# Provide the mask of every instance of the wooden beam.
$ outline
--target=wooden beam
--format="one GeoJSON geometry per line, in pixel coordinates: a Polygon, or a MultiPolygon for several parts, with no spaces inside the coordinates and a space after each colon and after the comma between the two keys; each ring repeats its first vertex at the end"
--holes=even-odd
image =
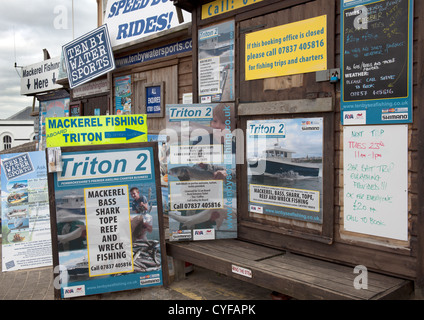
{"type": "Polygon", "coordinates": [[[239,104],[238,111],[238,116],[266,115],[286,114],[299,113],[322,112],[328,112],[333,111],[334,104],[333,102],[333,98],[329,97],[329,98],[306,99],[279,101],[265,102],[247,103],[243,103],[239,104]]]}

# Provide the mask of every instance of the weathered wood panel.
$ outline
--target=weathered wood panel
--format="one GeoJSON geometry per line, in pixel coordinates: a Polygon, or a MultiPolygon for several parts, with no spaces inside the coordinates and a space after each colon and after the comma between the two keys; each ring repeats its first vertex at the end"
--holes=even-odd
{"type": "Polygon", "coordinates": [[[265,247],[233,239],[228,240],[201,241],[195,242],[167,242],[167,253],[175,259],[183,260],[238,279],[282,293],[298,299],[342,299],[365,300],[392,298],[408,298],[412,290],[412,282],[375,273],[368,272],[368,289],[355,290],[354,281],[357,274],[353,273],[353,268],[265,247]],[[251,278],[232,272],[233,266],[248,269],[251,273],[251,278]]]}

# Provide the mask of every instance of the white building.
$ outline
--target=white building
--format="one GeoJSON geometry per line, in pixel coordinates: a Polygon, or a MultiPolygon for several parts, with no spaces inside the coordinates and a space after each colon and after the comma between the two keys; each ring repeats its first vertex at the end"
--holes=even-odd
{"type": "Polygon", "coordinates": [[[31,116],[32,107],[28,107],[10,117],[6,119],[0,121],[0,151],[6,150],[29,142],[33,141],[36,136],[36,132],[34,124],[38,124],[37,119],[31,116]]]}

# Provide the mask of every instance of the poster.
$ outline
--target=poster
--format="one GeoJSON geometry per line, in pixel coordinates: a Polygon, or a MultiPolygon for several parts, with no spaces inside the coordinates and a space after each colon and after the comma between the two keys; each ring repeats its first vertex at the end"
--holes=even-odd
{"type": "Polygon", "coordinates": [[[116,114],[119,115],[131,114],[131,75],[126,76],[117,77],[114,79],[115,95],[115,106],[116,114]]]}
{"type": "Polygon", "coordinates": [[[155,160],[157,149],[140,144],[132,148],[108,149],[100,146],[94,150],[67,151],[62,148],[62,171],[55,173],[53,177],[55,216],[57,231],[53,236],[56,240],[59,265],[62,266],[61,279],[61,297],[64,298],[159,285],[163,284],[162,263],[161,232],[162,200],[160,190],[156,185],[155,160]]]}
{"type": "Polygon", "coordinates": [[[285,218],[317,223],[322,223],[323,208],[323,176],[322,172],[323,156],[323,118],[316,117],[310,118],[259,120],[252,120],[247,122],[246,152],[248,165],[248,187],[249,211],[260,214],[269,215],[285,218]]]}
{"type": "Polygon", "coordinates": [[[313,18],[299,21],[259,31],[246,34],[245,63],[245,76],[246,80],[260,79],[319,71],[327,69],[327,16],[324,15],[313,18]]]}
{"type": "Polygon", "coordinates": [[[65,117],[69,116],[70,108],[70,101],[69,94],[64,90],[51,95],[47,95],[47,98],[42,96],[38,96],[39,104],[39,116],[38,123],[39,121],[38,139],[39,143],[38,150],[45,150],[46,146],[46,119],[52,117],[65,117]]]}
{"type": "Polygon", "coordinates": [[[60,57],[55,57],[28,66],[24,66],[22,69],[21,85],[20,94],[23,95],[33,95],[39,93],[49,92],[63,88],[60,84],[56,83],[58,76],[60,65],[60,57]]]}
{"type": "Polygon", "coordinates": [[[1,155],[1,165],[2,233],[2,271],[13,271],[22,269],[42,267],[52,265],[49,204],[48,199],[47,174],[45,153],[41,151],[33,152],[6,154],[1,155]]]}
{"type": "Polygon", "coordinates": [[[215,0],[202,6],[202,14],[201,18],[204,19],[210,18],[222,14],[227,13],[231,11],[246,7],[251,5],[263,1],[261,0],[232,0],[231,2],[228,0],[215,0]]]}
{"type": "Polygon", "coordinates": [[[341,85],[341,120],[343,125],[388,124],[412,123],[412,116],[413,102],[412,97],[413,77],[412,73],[413,31],[413,0],[383,1],[361,0],[352,1],[342,0],[341,29],[341,68],[342,72],[341,85]]]}
{"type": "Polygon", "coordinates": [[[344,163],[344,229],[353,232],[407,241],[408,239],[408,125],[387,125],[385,126],[354,126],[344,127],[343,137],[344,163]]]}
{"type": "Polygon", "coordinates": [[[166,110],[167,128],[167,134],[170,138],[168,145],[168,191],[169,197],[168,208],[170,236],[170,241],[223,239],[237,237],[237,216],[235,146],[235,138],[233,134],[235,123],[234,104],[213,104],[167,105],[166,110]]]}
{"type": "Polygon", "coordinates": [[[229,21],[198,30],[198,76],[199,96],[202,103],[211,103],[223,101],[232,101],[235,99],[234,84],[234,45],[235,41],[234,30],[234,21],[229,21]]]}

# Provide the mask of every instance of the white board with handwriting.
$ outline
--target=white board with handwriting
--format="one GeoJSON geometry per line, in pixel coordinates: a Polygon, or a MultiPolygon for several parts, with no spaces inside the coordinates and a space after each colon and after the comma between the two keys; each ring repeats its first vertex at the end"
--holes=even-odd
{"type": "Polygon", "coordinates": [[[343,137],[344,163],[344,229],[348,231],[387,238],[408,241],[408,129],[407,125],[382,125],[380,126],[364,126],[344,127],[343,137]]]}

